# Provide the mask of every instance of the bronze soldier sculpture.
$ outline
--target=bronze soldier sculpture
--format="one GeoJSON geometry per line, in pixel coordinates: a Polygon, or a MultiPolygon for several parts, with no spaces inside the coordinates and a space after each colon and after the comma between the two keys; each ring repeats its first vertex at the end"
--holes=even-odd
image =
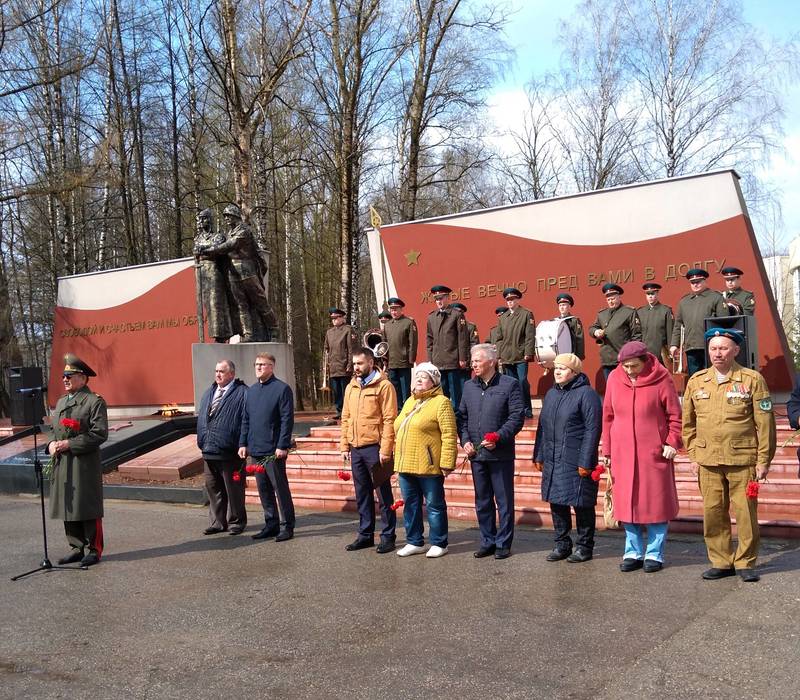
{"type": "Polygon", "coordinates": [[[213,230],[213,213],[211,209],[204,209],[197,215],[194,253],[197,261],[199,278],[198,283],[205,312],[208,334],[218,343],[225,343],[231,336],[242,333],[238,316],[228,282],[228,270],[229,262],[227,256],[214,256],[203,252],[208,248],[218,246],[224,243],[226,239],[225,235],[213,230]]]}
{"type": "Polygon", "coordinates": [[[241,211],[238,206],[231,204],[224,209],[223,217],[228,229],[227,236],[223,242],[199,248],[198,252],[203,255],[218,258],[226,255],[228,259],[228,281],[241,328],[241,341],[246,342],[270,341],[276,338],[277,320],[267,300],[267,292],[263,283],[263,277],[266,271],[266,265],[252,230],[242,219],[241,211]]]}

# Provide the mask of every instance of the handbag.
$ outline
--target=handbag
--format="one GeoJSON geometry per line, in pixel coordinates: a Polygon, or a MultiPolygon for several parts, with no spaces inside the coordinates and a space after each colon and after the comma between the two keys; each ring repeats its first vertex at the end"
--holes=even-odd
{"type": "Polygon", "coordinates": [[[614,518],[613,511],[613,493],[611,473],[609,467],[607,467],[605,472],[606,482],[606,486],[603,499],[603,515],[605,527],[608,529],[612,529],[619,528],[619,522],[614,518]]]}
{"type": "Polygon", "coordinates": [[[370,470],[374,488],[376,489],[383,485],[388,480],[391,478],[394,472],[394,459],[393,456],[388,462],[384,463],[379,460],[376,464],[371,466],[370,470]]]}

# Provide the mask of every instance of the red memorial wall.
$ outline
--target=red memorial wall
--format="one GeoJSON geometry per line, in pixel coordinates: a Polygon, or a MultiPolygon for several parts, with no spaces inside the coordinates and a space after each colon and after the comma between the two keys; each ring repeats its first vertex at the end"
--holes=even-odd
{"type": "Polygon", "coordinates": [[[120,407],[159,406],[169,404],[192,404],[194,400],[192,378],[191,347],[198,339],[193,260],[182,259],[60,279],[54,320],[53,347],[48,395],[51,406],[63,392],[61,377],[63,367],[62,356],[67,352],[73,352],[89,364],[99,375],[89,381],[91,388],[105,398],[109,406],[120,407]]]}
{"type": "MultiPolygon", "coordinates": [[[[709,287],[722,291],[724,284],[719,269],[732,264],[745,271],[741,285],[755,293],[760,367],[773,391],[790,391],[792,384],[788,347],[749,218],[733,170],[482,211],[386,226],[369,234],[372,265],[379,305],[389,296],[398,295],[407,303],[406,313],[417,320],[420,333],[419,361],[426,359],[425,337],[426,317],[435,308],[429,290],[432,284],[445,284],[453,289],[452,299],[462,301],[468,308],[467,319],[477,324],[482,342],[496,323],[494,308],[503,304],[502,289],[511,285],[525,292],[521,304],[533,311],[537,323],[557,316],[556,295],[564,290],[575,298],[573,313],[581,319],[587,333],[584,369],[597,387],[602,385],[598,348],[587,332],[598,311],[607,306],[600,287],[608,280],[624,287],[623,303],[636,307],[646,304],[641,285],[650,279],[664,285],[659,300],[677,310],[679,299],[690,290],[684,275],[693,266],[710,271],[709,287]]],[[[552,378],[533,362],[528,372],[533,394],[542,395],[552,384],[552,378]]]]}

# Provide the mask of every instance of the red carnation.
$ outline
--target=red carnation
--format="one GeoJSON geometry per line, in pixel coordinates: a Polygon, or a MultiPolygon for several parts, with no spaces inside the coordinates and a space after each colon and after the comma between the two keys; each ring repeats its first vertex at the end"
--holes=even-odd
{"type": "Polygon", "coordinates": [[[246,473],[251,474],[255,474],[257,470],[256,465],[252,464],[248,464],[245,468],[246,473]]]}
{"type": "Polygon", "coordinates": [[[343,470],[339,470],[337,473],[337,477],[341,480],[344,481],[348,481],[352,478],[351,477],[350,473],[343,470]]]}
{"type": "Polygon", "coordinates": [[[599,465],[591,472],[591,479],[598,483],[602,476],[605,471],[605,467],[599,465]]]}
{"type": "Polygon", "coordinates": [[[264,466],[259,464],[259,465],[256,466],[256,472],[259,473],[266,473],[266,470],[264,466]]]}
{"type": "Polygon", "coordinates": [[[234,471],[232,475],[232,480],[235,482],[239,482],[241,479],[241,475],[239,471],[234,471]]]}
{"type": "Polygon", "coordinates": [[[756,481],[750,481],[748,483],[746,489],[746,497],[751,500],[757,500],[760,488],[760,484],[756,481]]]}
{"type": "Polygon", "coordinates": [[[70,418],[63,418],[60,422],[62,426],[69,430],[72,430],[78,432],[80,429],[80,423],[78,420],[70,418]]]}
{"type": "Polygon", "coordinates": [[[397,499],[390,507],[391,511],[396,511],[399,509],[404,506],[404,500],[402,499],[397,499]]]}
{"type": "Polygon", "coordinates": [[[483,440],[487,442],[495,443],[499,442],[500,438],[499,433],[495,432],[489,432],[484,435],[483,440]]]}

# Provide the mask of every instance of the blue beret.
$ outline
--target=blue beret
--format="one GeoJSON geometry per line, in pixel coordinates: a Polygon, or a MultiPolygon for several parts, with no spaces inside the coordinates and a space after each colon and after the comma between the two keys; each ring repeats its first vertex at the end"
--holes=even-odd
{"type": "Polygon", "coordinates": [[[741,332],[735,329],[731,328],[712,327],[707,330],[704,335],[706,343],[715,337],[726,337],[734,341],[737,345],[741,345],[745,338],[741,332]]]}
{"type": "Polygon", "coordinates": [[[567,301],[570,305],[574,305],[574,299],[570,294],[566,293],[559,293],[556,298],[556,303],[560,303],[562,301],[567,301]]]}

